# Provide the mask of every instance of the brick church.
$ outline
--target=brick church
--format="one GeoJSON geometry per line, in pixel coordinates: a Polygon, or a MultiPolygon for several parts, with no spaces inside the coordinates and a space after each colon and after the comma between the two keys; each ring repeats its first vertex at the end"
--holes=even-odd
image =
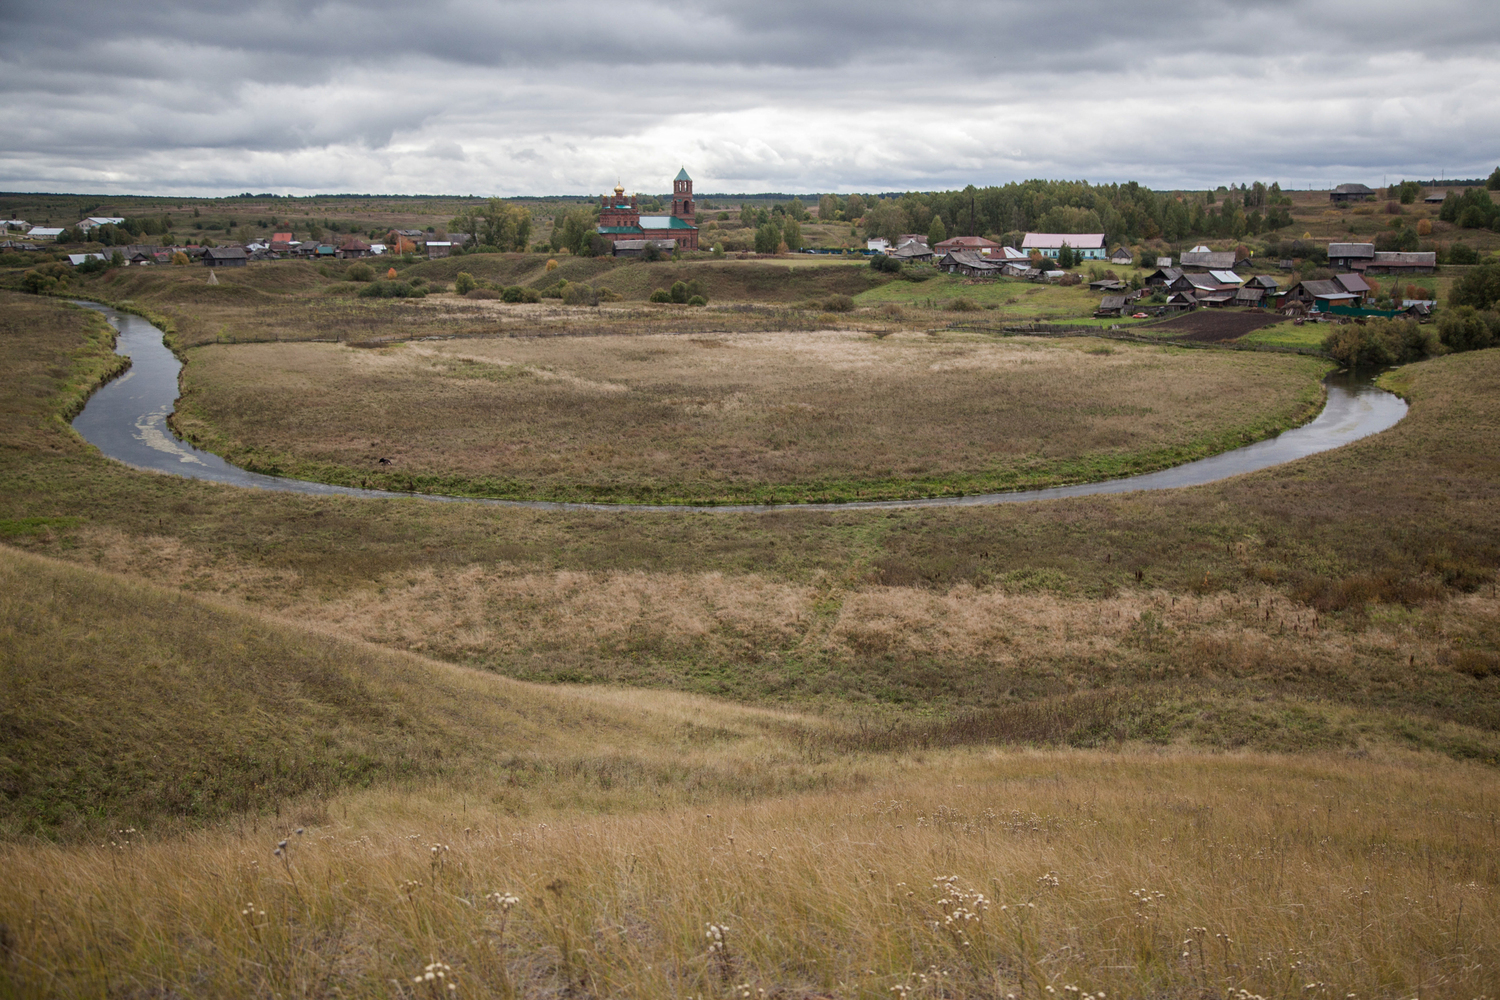
{"type": "Polygon", "coordinates": [[[618,242],[675,240],[675,249],[698,250],[698,228],[694,225],[695,209],[692,181],[683,167],[674,180],[671,215],[640,215],[636,196],[625,197],[623,186],[617,185],[612,196],[606,194],[602,199],[597,233],[618,242]]]}

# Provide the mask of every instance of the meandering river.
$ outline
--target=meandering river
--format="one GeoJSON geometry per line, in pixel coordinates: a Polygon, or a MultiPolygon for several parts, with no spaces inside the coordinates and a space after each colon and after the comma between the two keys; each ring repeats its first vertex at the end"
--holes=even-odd
{"type": "Polygon", "coordinates": [[[760,512],[790,510],[837,510],[980,506],[1201,485],[1285,463],[1344,445],[1393,426],[1407,414],[1406,402],[1373,384],[1372,375],[1343,372],[1328,376],[1326,406],[1313,421],[1278,436],[1211,457],[1143,475],[1070,486],[1016,492],[903,500],[768,505],[734,504],[704,506],[489,500],[353,488],[259,474],[240,469],[177,438],[167,424],[178,396],[181,363],[163,343],[161,331],[145,319],[94,303],[79,300],[76,304],[100,312],[119,332],[115,353],[130,357],[132,367],[96,392],[73,422],[75,429],[106,456],[136,468],[250,488],[290,492],[377,498],[422,498],[436,501],[480,503],[562,511],[668,512],[760,512]]]}

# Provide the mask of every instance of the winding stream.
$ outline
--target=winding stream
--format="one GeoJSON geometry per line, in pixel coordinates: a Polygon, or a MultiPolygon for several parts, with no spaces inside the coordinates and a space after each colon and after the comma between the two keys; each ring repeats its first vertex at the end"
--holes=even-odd
{"type": "Polygon", "coordinates": [[[1093,483],[1026,491],[904,500],[792,504],[656,505],[475,499],[344,487],[248,472],[178,439],[166,424],[178,395],[181,363],[162,342],[162,332],[146,319],[91,302],[74,303],[100,312],[119,332],[115,353],[132,358],[131,368],[96,392],[73,422],[75,430],[108,457],[136,468],[245,487],[290,492],[370,498],[420,498],[437,501],[481,503],[562,511],[574,510],[632,512],[760,512],[790,510],[815,511],[980,506],[1200,485],[1274,466],[1336,448],[1393,426],[1405,416],[1408,405],[1396,395],[1374,386],[1371,377],[1343,371],[1328,377],[1326,406],[1313,421],[1271,438],[1228,452],[1152,473],[1093,483]]]}

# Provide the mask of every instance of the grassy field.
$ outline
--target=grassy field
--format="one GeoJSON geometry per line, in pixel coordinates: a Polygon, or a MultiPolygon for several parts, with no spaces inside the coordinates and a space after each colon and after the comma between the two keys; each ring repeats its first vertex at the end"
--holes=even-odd
{"type": "MultiPolygon", "coordinates": [[[[1118,710],[1124,730],[1155,740],[1283,749],[1393,741],[1483,760],[1493,756],[1500,621],[1492,584],[1500,557],[1491,514],[1500,497],[1500,468],[1489,458],[1493,419],[1484,403],[1500,383],[1500,356],[1487,351],[1408,366],[1400,374],[1414,408],[1404,423],[1376,438],[1281,468],[1198,489],[986,509],[670,517],[600,513],[560,515],[513,509],[263,494],[132,472],[91,455],[47,418],[67,360],[86,348],[87,315],[47,301],[7,296],[4,320],[13,331],[53,332],[28,349],[57,358],[12,396],[10,448],[0,453],[0,524],[10,544],[272,611],[293,621],[324,620],[344,634],[533,680],[622,683],[726,696],[743,702],[814,708],[843,717],[939,717],[960,707],[995,710],[1074,692],[1131,692],[1118,710]]],[[[0,343],[17,351],[27,340],[8,334],[0,343]]]]}
{"type": "MultiPolygon", "coordinates": [[[[1343,449],[1203,488],[998,508],[666,517],[260,493],[138,472],[101,459],[64,424],[95,382],[119,366],[97,316],[53,300],[0,293],[0,654],[0,996],[157,996],[906,998],[1494,996],[1500,918],[1494,806],[1500,750],[1500,597],[1496,596],[1500,350],[1411,364],[1386,377],[1412,404],[1401,425],[1343,449]]],[[[1091,366],[1174,360],[1157,347],[1017,344],[797,334],[786,342],[915,358],[980,348],[1091,366]]],[[[438,366],[432,379],[505,385],[460,374],[472,346],[509,341],[437,341],[360,351],[333,344],[215,346],[189,354],[289,350],[438,366]]],[[[748,350],[765,338],[735,333],[728,349],[671,340],[692,364],[748,350]]],[[[173,315],[208,337],[202,301],[184,293],[173,315]]],[[[324,293],[255,291],[302,310],[324,293]]],[[[441,298],[395,316],[445,315],[441,298]]]]}
{"type": "Polygon", "coordinates": [[[663,996],[900,997],[1089,996],[1482,996],[1493,987],[1500,914],[1493,801],[1500,787],[1495,768],[1390,749],[1280,756],[1151,750],[1122,733],[1105,733],[1108,750],[1042,749],[1062,730],[1099,721],[1086,698],[1011,720],[1023,750],[955,746],[950,729],[856,726],[660,693],[532,686],[376,647],[116,575],[7,550],[0,553],[5,790],[0,802],[0,926],[7,928],[0,989],[19,998],[118,995],[369,997],[663,996]]]}
{"type": "Polygon", "coordinates": [[[374,351],[329,344],[209,345],[191,352],[175,426],[190,439],[247,468],[336,482],[498,497],[684,502],[838,500],[985,492],[1111,478],[1180,463],[1279,432],[1310,417],[1321,404],[1321,361],[1284,356],[1220,355],[1090,341],[1000,341],[974,334],[886,336],[827,330],[818,332],[686,337],[541,337],[412,342],[374,351]]]}

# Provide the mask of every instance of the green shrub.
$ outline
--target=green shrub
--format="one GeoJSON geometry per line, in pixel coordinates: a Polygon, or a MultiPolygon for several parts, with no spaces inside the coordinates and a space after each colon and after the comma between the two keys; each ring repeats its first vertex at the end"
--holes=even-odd
{"type": "Polygon", "coordinates": [[[501,293],[502,300],[508,303],[518,303],[523,301],[524,291],[521,286],[506,286],[501,293]]]}
{"type": "Polygon", "coordinates": [[[563,290],[562,298],[565,304],[594,306],[598,306],[598,296],[589,285],[580,283],[569,283],[563,290]]]}
{"type": "Polygon", "coordinates": [[[1324,339],[1323,349],[1341,363],[1351,367],[1382,366],[1404,363],[1443,353],[1443,346],[1436,331],[1409,320],[1375,320],[1364,323],[1346,323],[1335,327],[1324,339]]]}
{"type": "Polygon", "coordinates": [[[369,265],[362,263],[356,263],[348,268],[345,274],[346,280],[354,282],[369,282],[374,280],[375,276],[375,272],[369,265]]]}
{"type": "Polygon", "coordinates": [[[1500,313],[1492,311],[1481,312],[1470,306],[1461,306],[1444,311],[1437,322],[1441,343],[1450,351],[1458,352],[1488,348],[1500,341],[1500,313]]]}
{"type": "Polygon", "coordinates": [[[698,295],[694,295],[689,298],[686,304],[690,306],[700,307],[707,305],[707,300],[704,296],[698,295]]]}
{"type": "Polygon", "coordinates": [[[980,308],[975,301],[966,297],[960,297],[949,301],[944,307],[947,311],[962,312],[976,311],[980,308]]]}
{"type": "Polygon", "coordinates": [[[671,303],[673,300],[670,292],[665,289],[657,289],[650,294],[649,301],[653,303],[671,303]]]}
{"type": "Polygon", "coordinates": [[[534,288],[527,287],[522,289],[522,301],[526,303],[537,303],[541,301],[541,295],[539,291],[534,288]]]}
{"type": "Polygon", "coordinates": [[[477,287],[477,282],[469,272],[461,271],[456,276],[453,289],[460,295],[466,295],[477,287]]]}
{"type": "Polygon", "coordinates": [[[869,260],[871,268],[879,272],[885,273],[898,274],[902,272],[902,265],[900,261],[882,254],[878,254],[869,260]]]}
{"type": "Polygon", "coordinates": [[[1448,301],[1451,306],[1467,306],[1482,310],[1500,308],[1500,261],[1489,261],[1457,280],[1450,291],[1448,301]]]}
{"type": "Polygon", "coordinates": [[[822,307],[826,312],[844,313],[851,312],[855,305],[853,298],[845,294],[836,294],[831,296],[822,303],[822,307]]]}
{"type": "Polygon", "coordinates": [[[679,280],[672,285],[670,291],[670,300],[675,303],[680,304],[686,303],[691,296],[686,282],[679,280]]]}
{"type": "Polygon", "coordinates": [[[377,281],[369,284],[359,292],[360,297],[383,298],[419,298],[425,296],[426,290],[401,281],[377,281]]]}
{"type": "Polygon", "coordinates": [[[501,298],[501,293],[487,288],[475,288],[464,294],[465,299],[478,300],[497,300],[501,298]]]}
{"type": "Polygon", "coordinates": [[[598,301],[611,302],[615,302],[623,300],[623,296],[606,287],[601,287],[597,289],[598,301]]]}

